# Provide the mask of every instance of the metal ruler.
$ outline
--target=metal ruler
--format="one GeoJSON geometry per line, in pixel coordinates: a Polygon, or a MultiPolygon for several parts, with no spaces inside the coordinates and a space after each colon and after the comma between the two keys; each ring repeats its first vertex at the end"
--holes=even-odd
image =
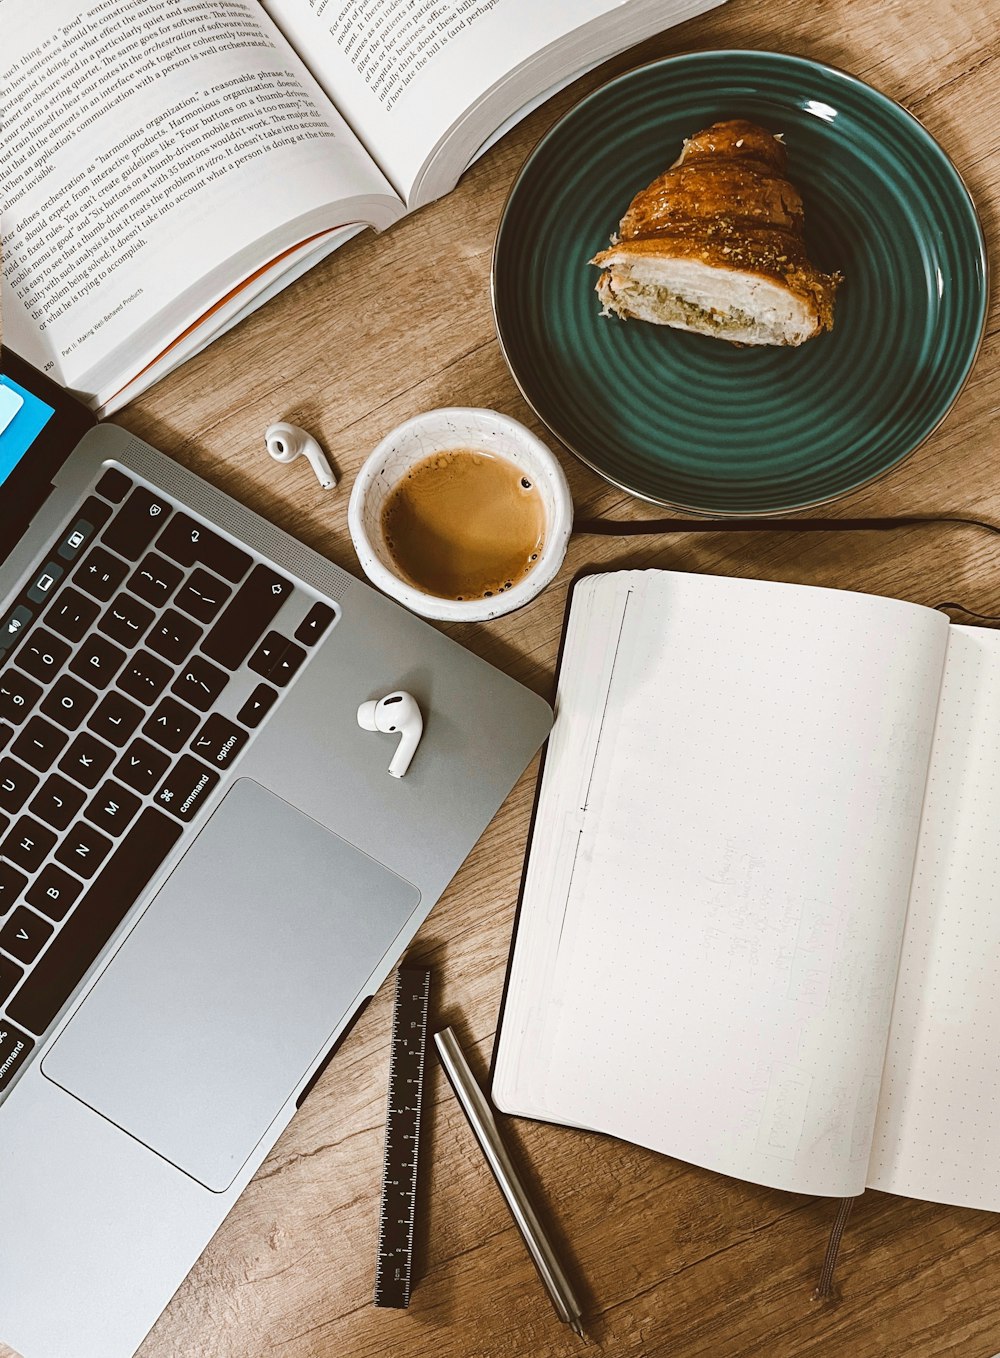
{"type": "Polygon", "coordinates": [[[374,1301],[376,1306],[407,1308],[411,1289],[419,1141],[428,1022],[430,970],[406,966],[397,972],[391,1043],[389,1085],[383,1178],[374,1301]]]}

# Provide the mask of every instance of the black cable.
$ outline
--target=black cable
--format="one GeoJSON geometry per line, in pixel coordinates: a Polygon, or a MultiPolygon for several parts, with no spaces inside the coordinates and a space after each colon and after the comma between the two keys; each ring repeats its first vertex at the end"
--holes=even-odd
{"type": "MultiPolygon", "coordinates": [[[[680,533],[755,532],[793,531],[802,532],[888,531],[902,527],[935,524],[976,527],[1000,535],[1000,526],[964,515],[942,514],[938,515],[913,515],[859,518],[734,518],[697,520],[674,518],[625,521],[609,519],[585,519],[574,522],[574,533],[585,536],[646,536],[680,533]]],[[[947,601],[933,606],[940,611],[955,610],[987,622],[1000,622],[1000,615],[984,615],[957,602],[947,601]]]]}
{"type": "Polygon", "coordinates": [[[928,524],[952,524],[976,527],[992,533],[1000,533],[1000,526],[966,516],[945,514],[860,518],[733,518],[696,520],[670,518],[651,520],[624,521],[607,519],[586,519],[575,522],[573,531],[581,535],[634,536],[679,533],[789,531],[810,532],[867,531],[888,531],[901,527],[928,524]]]}
{"type": "Polygon", "coordinates": [[[960,611],[969,616],[988,622],[1000,622],[1000,615],[985,615],[972,610],[961,604],[956,602],[943,602],[933,605],[935,609],[940,611],[955,610],[960,611]]]}

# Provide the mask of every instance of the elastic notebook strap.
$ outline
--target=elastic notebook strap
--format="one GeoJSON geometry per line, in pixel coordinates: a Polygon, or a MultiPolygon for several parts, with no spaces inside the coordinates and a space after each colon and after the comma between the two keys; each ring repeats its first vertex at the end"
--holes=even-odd
{"type": "MultiPolygon", "coordinates": [[[[769,517],[710,519],[697,520],[676,518],[627,521],[600,518],[579,520],[574,525],[574,533],[587,536],[631,536],[731,532],[821,532],[890,531],[903,527],[927,525],[948,525],[980,529],[993,534],[1000,534],[1000,526],[968,516],[944,513],[938,514],[856,518],[797,518],[769,517]]],[[[985,622],[1000,622],[1000,615],[986,615],[970,609],[958,602],[947,601],[936,604],[935,608],[941,611],[959,611],[985,622]]]]}
{"type": "Polygon", "coordinates": [[[765,517],[709,519],[698,520],[674,518],[626,521],[606,519],[579,520],[574,525],[575,533],[586,535],[630,536],[681,533],[793,531],[802,532],[889,531],[902,527],[929,524],[947,524],[976,527],[992,533],[1000,533],[1000,526],[968,516],[950,514],[851,518],[799,518],[765,517]]]}
{"type": "Polygon", "coordinates": [[[826,1300],[834,1297],[833,1278],[842,1238],[853,1207],[859,1198],[855,1196],[840,1200],[836,1216],[830,1234],[817,1286],[812,1293],[813,1300],[826,1300]]]}

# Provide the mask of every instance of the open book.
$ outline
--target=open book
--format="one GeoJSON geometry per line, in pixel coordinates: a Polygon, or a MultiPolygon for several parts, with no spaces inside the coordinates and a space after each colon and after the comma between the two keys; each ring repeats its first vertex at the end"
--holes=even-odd
{"type": "Polygon", "coordinates": [[[922,1199],[1000,1209],[1000,632],[952,625],[932,608],[827,589],[655,571],[585,577],[574,590],[564,643],[553,732],[544,767],[494,1068],[493,1095],[502,1110],[607,1132],[725,1174],[796,1192],[847,1197],[869,1186],[922,1199]]]}
{"type": "Polygon", "coordinates": [[[379,229],[451,189],[466,166],[530,108],[581,71],[659,30],[710,8],[722,0],[81,0],[0,0],[0,193],[5,343],[104,414],[119,406],[223,332],[367,224],[379,229]]]}

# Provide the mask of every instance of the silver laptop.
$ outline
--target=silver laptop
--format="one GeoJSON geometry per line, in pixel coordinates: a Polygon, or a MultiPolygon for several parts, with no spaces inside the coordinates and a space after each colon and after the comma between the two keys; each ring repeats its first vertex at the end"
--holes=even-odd
{"type": "Polygon", "coordinates": [[[367,1000],[390,970],[548,732],[552,712],[541,699],[120,428],[95,424],[80,406],[5,350],[0,383],[0,940],[0,1338],[28,1358],[125,1358],[134,1352],[291,1117],[367,1000]],[[394,739],[358,727],[358,705],[403,687],[418,699],[425,733],[405,778],[387,776],[394,739]]]}

